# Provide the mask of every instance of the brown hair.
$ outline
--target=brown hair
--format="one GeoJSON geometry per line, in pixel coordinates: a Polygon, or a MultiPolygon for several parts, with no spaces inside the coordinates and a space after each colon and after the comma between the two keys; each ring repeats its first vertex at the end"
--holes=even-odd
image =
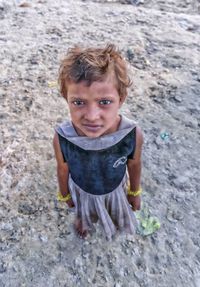
{"type": "Polygon", "coordinates": [[[78,83],[84,80],[88,86],[95,81],[102,81],[110,75],[114,74],[118,92],[120,97],[127,97],[127,89],[131,84],[130,78],[127,73],[127,69],[125,60],[123,59],[121,55],[113,44],[109,44],[104,48],[89,48],[83,49],[77,46],[68,50],[68,53],[62,62],[59,71],[59,77],[58,79],[61,93],[63,97],[67,98],[67,83],[71,82],[78,83]]]}

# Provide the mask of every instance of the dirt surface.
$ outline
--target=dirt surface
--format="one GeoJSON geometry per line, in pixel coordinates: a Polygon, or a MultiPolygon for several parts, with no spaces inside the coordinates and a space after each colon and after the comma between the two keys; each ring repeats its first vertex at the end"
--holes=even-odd
{"type": "Polygon", "coordinates": [[[25,3],[21,1],[0,1],[0,179],[0,287],[80,286],[111,287],[200,287],[200,228],[199,173],[200,160],[199,153],[200,131],[200,3],[196,0],[174,1],[135,0],[125,1],[73,1],[34,0],[25,3]],[[56,193],[57,187],[55,163],[52,146],[52,140],[55,125],[68,117],[67,105],[60,95],[54,83],[57,79],[59,63],[68,48],[75,44],[99,46],[109,42],[115,43],[129,62],[129,67],[134,84],[130,91],[122,112],[134,118],[143,129],[145,140],[143,155],[143,202],[149,209],[151,214],[158,217],[161,223],[161,229],[149,237],[120,235],[112,242],[106,241],[99,226],[96,234],[84,241],[76,237],[73,228],[73,215],[64,204],[56,202],[56,193]]]}

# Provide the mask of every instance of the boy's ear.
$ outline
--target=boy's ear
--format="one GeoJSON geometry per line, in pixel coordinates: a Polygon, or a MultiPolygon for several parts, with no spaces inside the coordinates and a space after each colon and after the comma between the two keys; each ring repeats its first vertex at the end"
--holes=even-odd
{"type": "Polygon", "coordinates": [[[68,104],[68,99],[67,95],[64,95],[64,98],[67,102],[68,104]]]}
{"type": "Polygon", "coordinates": [[[126,96],[120,96],[120,108],[124,102],[126,98],[126,96]]]}

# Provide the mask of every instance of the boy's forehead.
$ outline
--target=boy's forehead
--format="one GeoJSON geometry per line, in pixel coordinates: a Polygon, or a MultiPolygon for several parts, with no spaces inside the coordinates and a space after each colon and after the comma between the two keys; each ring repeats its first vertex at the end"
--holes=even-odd
{"type": "Polygon", "coordinates": [[[90,84],[89,85],[87,81],[82,81],[78,83],[72,82],[71,81],[68,85],[68,93],[81,93],[86,92],[86,93],[90,92],[101,93],[99,94],[106,93],[117,92],[117,89],[115,84],[114,81],[104,80],[102,81],[95,81],[90,84]]]}

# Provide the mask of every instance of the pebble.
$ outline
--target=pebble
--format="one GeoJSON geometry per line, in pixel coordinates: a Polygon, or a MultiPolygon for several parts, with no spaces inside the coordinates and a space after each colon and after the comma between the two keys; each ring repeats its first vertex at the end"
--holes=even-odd
{"type": "Polygon", "coordinates": [[[127,2],[129,3],[127,4],[138,5],[143,3],[143,0],[128,0],[127,2]]]}
{"type": "Polygon", "coordinates": [[[13,229],[13,225],[10,223],[2,223],[1,228],[1,230],[10,231],[14,230],[13,229]]]}
{"type": "Polygon", "coordinates": [[[31,205],[25,202],[21,202],[20,204],[19,202],[18,211],[18,212],[23,214],[26,215],[30,215],[35,213],[36,211],[31,205]]]}
{"type": "Polygon", "coordinates": [[[0,113],[0,119],[4,119],[9,118],[9,113],[2,112],[4,113],[0,113]]]}
{"type": "Polygon", "coordinates": [[[58,244],[58,249],[61,251],[65,251],[67,247],[67,243],[65,239],[63,240],[59,239],[58,244]]]}
{"type": "Polygon", "coordinates": [[[39,238],[41,242],[46,243],[48,242],[48,237],[45,235],[39,235],[39,238]]]}
{"type": "Polygon", "coordinates": [[[142,271],[140,269],[139,271],[135,271],[134,274],[136,278],[140,281],[143,280],[144,276],[142,271]]]}
{"type": "Polygon", "coordinates": [[[6,272],[7,269],[5,263],[4,262],[0,262],[0,273],[2,273],[6,272]]]}
{"type": "Polygon", "coordinates": [[[199,126],[198,120],[195,118],[190,118],[186,123],[185,121],[185,126],[188,127],[195,129],[198,129],[198,124],[199,126]]]}
{"type": "Polygon", "coordinates": [[[8,243],[7,238],[4,243],[4,239],[3,241],[1,237],[0,239],[1,242],[0,247],[0,251],[4,251],[4,252],[9,250],[15,245],[8,243]]]}
{"type": "Polygon", "coordinates": [[[174,210],[168,209],[167,214],[167,219],[171,222],[182,221],[184,217],[182,213],[178,210],[174,210]]]}
{"type": "Polygon", "coordinates": [[[169,133],[168,132],[164,132],[160,134],[161,139],[164,140],[168,140],[169,138],[169,133]]]}
{"type": "Polygon", "coordinates": [[[170,96],[169,100],[174,102],[181,103],[182,102],[182,98],[180,96],[176,95],[174,96],[170,96]]]}
{"type": "Polygon", "coordinates": [[[129,61],[133,60],[134,56],[134,52],[129,48],[126,53],[127,55],[127,57],[129,61]]]}
{"type": "MultiPolygon", "coordinates": [[[[200,249],[200,240],[199,239],[200,237],[197,233],[197,237],[192,237],[193,244],[199,247],[200,249]]],[[[199,255],[199,262],[200,260],[200,253],[199,255]]]]}
{"type": "Polygon", "coordinates": [[[173,183],[176,187],[181,187],[185,185],[183,184],[186,184],[188,180],[188,177],[184,176],[185,175],[181,175],[177,177],[172,181],[173,183]]]}
{"type": "Polygon", "coordinates": [[[163,101],[162,97],[155,95],[151,95],[150,97],[153,101],[153,102],[161,104],[163,103],[163,101]]]}
{"type": "Polygon", "coordinates": [[[200,264],[200,250],[198,250],[195,255],[197,259],[199,262],[200,264]]]}

